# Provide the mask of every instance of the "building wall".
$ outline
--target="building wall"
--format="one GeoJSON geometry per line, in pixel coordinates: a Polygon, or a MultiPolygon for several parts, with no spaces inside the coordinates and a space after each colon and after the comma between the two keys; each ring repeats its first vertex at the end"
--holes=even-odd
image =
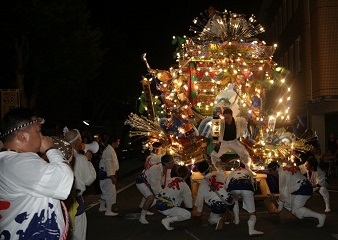
{"type": "MultiPolygon", "coordinates": [[[[292,86],[293,98],[293,115],[307,116],[308,128],[314,129],[321,138],[325,139],[331,126],[325,126],[334,122],[322,120],[338,117],[338,81],[337,77],[338,63],[338,0],[265,0],[262,4],[262,8],[258,19],[264,23],[266,31],[265,35],[270,43],[277,43],[278,47],[274,55],[274,61],[290,70],[291,73],[288,79],[292,86]]],[[[321,140],[321,144],[326,145],[325,140],[321,140]]]]}
{"type": "Polygon", "coordinates": [[[312,63],[312,68],[313,88],[312,93],[314,99],[323,98],[338,98],[338,83],[337,79],[338,59],[338,51],[337,47],[338,33],[338,1],[334,0],[311,0],[309,7],[311,28],[312,50],[312,55],[311,59],[312,63]]]}

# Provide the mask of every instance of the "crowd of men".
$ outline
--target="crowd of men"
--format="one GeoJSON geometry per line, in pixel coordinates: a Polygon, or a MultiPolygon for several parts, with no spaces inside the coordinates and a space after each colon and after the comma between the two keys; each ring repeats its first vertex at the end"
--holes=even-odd
{"type": "MultiPolygon", "coordinates": [[[[0,239],[86,239],[87,221],[82,194],[98,177],[101,191],[100,210],[108,217],[118,216],[116,208],[116,175],[119,165],[115,149],[120,145],[120,138],[113,136],[108,137],[100,158],[98,169],[95,169],[91,161],[93,154],[84,144],[80,133],[76,128],[64,132],[65,146],[56,148],[54,138],[42,135],[41,128],[44,121],[28,108],[17,108],[9,111],[3,119],[0,137],[4,146],[0,154],[0,239]]],[[[250,160],[243,151],[243,161],[227,175],[219,166],[220,154],[216,152],[213,159],[215,171],[211,171],[211,164],[207,161],[200,162],[196,165],[203,178],[199,186],[196,198],[193,201],[191,188],[188,183],[189,169],[185,166],[177,166],[172,155],[168,154],[164,145],[156,141],[151,147],[151,152],[145,162],[144,168],[136,180],[136,186],[143,198],[140,204],[141,212],[139,220],[140,224],[149,224],[146,217],[153,214],[152,207],[165,216],[161,221],[166,230],[173,230],[172,223],[179,221],[186,221],[193,217],[200,217],[206,205],[210,208],[209,222],[217,230],[222,229],[223,224],[229,224],[229,215],[234,217],[233,224],[239,224],[239,199],[243,202],[242,207],[248,214],[247,224],[249,236],[261,235],[265,233],[255,229],[256,220],[254,194],[254,174],[250,167],[250,160]]],[[[315,155],[305,158],[305,164],[298,166],[281,166],[275,160],[267,166],[270,174],[278,177],[279,187],[278,211],[289,210],[299,219],[310,217],[318,220],[317,227],[324,227],[327,212],[331,212],[329,195],[325,174],[318,165],[315,155]],[[316,190],[322,195],[325,203],[325,213],[316,212],[304,206],[316,190]]],[[[230,126],[223,131],[220,149],[225,145],[237,146],[236,130],[237,122],[232,116],[232,112],[227,110],[228,120],[224,122],[230,126]]]]}

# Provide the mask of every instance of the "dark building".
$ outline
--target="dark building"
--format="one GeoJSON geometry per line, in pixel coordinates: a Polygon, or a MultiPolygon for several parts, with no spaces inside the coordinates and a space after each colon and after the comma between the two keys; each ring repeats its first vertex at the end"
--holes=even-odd
{"type": "Polygon", "coordinates": [[[273,58],[278,64],[288,69],[291,73],[288,79],[292,89],[293,99],[292,114],[295,116],[300,116],[307,120],[307,128],[312,129],[317,133],[322,151],[326,151],[327,147],[326,140],[330,132],[332,132],[338,135],[338,128],[336,124],[338,121],[338,81],[337,77],[338,63],[338,0],[264,0],[257,18],[264,26],[266,30],[264,40],[271,45],[277,42],[278,46],[273,58]]]}

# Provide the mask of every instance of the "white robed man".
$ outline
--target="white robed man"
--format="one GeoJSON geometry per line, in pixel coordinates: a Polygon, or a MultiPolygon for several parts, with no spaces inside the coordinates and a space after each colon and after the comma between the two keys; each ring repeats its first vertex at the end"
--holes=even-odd
{"type": "Polygon", "coordinates": [[[231,149],[231,150],[235,151],[240,158],[240,161],[244,164],[246,169],[248,169],[253,175],[257,174],[251,170],[251,166],[252,160],[249,153],[243,144],[240,142],[240,138],[244,136],[247,131],[247,120],[242,117],[233,117],[233,112],[230,108],[226,107],[221,110],[220,116],[220,133],[218,138],[218,142],[220,143],[219,147],[215,148],[211,153],[211,158],[213,163],[221,162],[220,158],[224,154],[231,149]]]}
{"type": "Polygon", "coordinates": [[[313,188],[314,192],[318,191],[323,198],[323,199],[325,203],[325,213],[327,213],[331,212],[330,203],[330,197],[328,189],[328,185],[329,186],[325,172],[318,166],[318,162],[316,158],[313,156],[309,156],[305,163],[299,166],[300,170],[302,174],[306,174],[307,179],[309,180],[313,188]]]}
{"type": "Polygon", "coordinates": [[[270,173],[278,177],[279,181],[279,190],[278,209],[279,213],[284,208],[293,213],[297,218],[302,219],[308,217],[316,218],[318,221],[317,227],[319,228],[324,226],[326,215],[311,210],[305,206],[306,202],[309,200],[313,193],[313,188],[311,184],[305,176],[300,172],[299,168],[292,166],[286,166],[280,167],[276,161],[272,161],[267,167],[270,173]]]}
{"type": "Polygon", "coordinates": [[[239,214],[239,205],[238,201],[240,197],[243,202],[243,207],[249,214],[249,220],[247,221],[249,234],[251,236],[264,234],[264,233],[255,229],[256,220],[257,220],[255,211],[254,188],[254,181],[253,174],[245,168],[239,166],[231,171],[227,177],[225,189],[233,195],[235,200],[235,204],[233,210],[235,220],[233,221],[236,225],[240,223],[239,214]]]}
{"type": "Polygon", "coordinates": [[[99,210],[101,212],[105,212],[105,216],[118,216],[116,205],[117,197],[116,182],[117,184],[117,172],[119,169],[119,161],[115,150],[120,144],[120,137],[113,135],[109,135],[106,148],[103,150],[102,157],[99,163],[99,169],[100,187],[102,191],[99,210]]]}
{"type": "Polygon", "coordinates": [[[193,207],[191,190],[185,180],[189,175],[189,169],[185,166],[179,166],[176,171],[177,175],[176,177],[172,177],[167,183],[165,187],[159,192],[155,206],[158,211],[164,215],[167,217],[160,221],[167,230],[171,230],[175,229],[169,224],[179,221],[184,221],[190,219],[192,207],[193,207]],[[182,205],[183,202],[184,208],[182,205]]]}
{"type": "Polygon", "coordinates": [[[170,174],[175,162],[172,156],[173,155],[165,154],[161,157],[161,162],[156,164],[151,165],[149,168],[144,169],[136,179],[136,186],[144,198],[146,199],[141,210],[141,215],[138,221],[143,224],[149,224],[148,220],[145,218],[148,213],[150,208],[156,204],[156,198],[161,190],[167,185],[171,178],[170,174]]]}
{"type": "MultiPolygon", "coordinates": [[[[234,204],[234,200],[231,194],[227,191],[225,187],[225,183],[226,179],[224,174],[215,171],[210,173],[210,167],[208,162],[204,160],[198,163],[197,167],[199,172],[202,174],[203,178],[199,185],[197,194],[192,215],[195,217],[200,217],[203,211],[204,205],[205,202],[210,208],[211,210],[208,220],[210,225],[216,225],[215,230],[221,230],[226,220],[226,216],[228,211],[232,210],[234,204]]],[[[229,223],[228,221],[225,223],[229,223]]]]}
{"type": "Polygon", "coordinates": [[[70,143],[74,151],[74,176],[76,196],[76,200],[78,204],[77,210],[75,216],[72,228],[72,240],[86,240],[87,224],[87,218],[84,205],[84,200],[82,195],[85,191],[87,186],[89,186],[93,183],[96,178],[96,172],[94,167],[90,161],[92,156],[92,152],[86,152],[87,156],[81,153],[83,149],[82,140],[80,133],[77,129],[71,129],[65,133],[65,140],[70,143]]]}

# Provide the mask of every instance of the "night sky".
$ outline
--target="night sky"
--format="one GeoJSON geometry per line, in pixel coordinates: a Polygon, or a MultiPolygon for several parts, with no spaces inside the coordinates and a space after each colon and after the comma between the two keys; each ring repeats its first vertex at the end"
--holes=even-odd
{"type": "MultiPolygon", "coordinates": [[[[44,105],[38,100],[38,106],[50,122],[75,122],[79,119],[92,119],[94,124],[101,125],[105,121],[117,118],[124,121],[131,111],[137,113],[137,100],[143,91],[140,81],[148,72],[145,64],[141,58],[142,53],[147,53],[147,61],[152,69],[169,70],[170,66],[177,62],[173,55],[178,45],[172,45],[172,36],[196,36],[189,30],[193,23],[193,19],[204,13],[210,5],[214,5],[221,13],[225,10],[250,16],[252,14],[257,15],[260,4],[264,0],[184,0],[180,1],[152,0],[127,1],[97,0],[85,0],[89,14],[89,25],[94,29],[98,29],[101,34],[101,47],[105,53],[102,66],[97,71],[98,75],[89,79],[76,79],[82,83],[86,81],[90,82],[85,91],[81,91],[76,83],[66,84],[65,91],[69,91],[76,101],[72,101],[74,106],[65,105],[62,101],[55,101],[64,98],[59,96],[57,91],[53,92],[57,95],[46,95],[51,101],[46,101],[44,105]],[[65,108],[70,112],[66,114],[59,115],[65,108]],[[75,95],[79,92],[84,94],[79,99],[75,95]],[[50,106],[51,102],[55,105],[50,106]]],[[[19,9],[28,15],[20,14],[21,18],[9,18],[2,22],[8,31],[2,39],[2,46],[0,53],[0,81],[0,88],[19,88],[15,84],[16,55],[13,49],[14,44],[9,36],[12,32],[16,33],[16,28],[10,26],[18,21],[18,31],[26,32],[25,18],[37,20],[45,14],[34,14],[32,3],[28,0],[28,8],[22,7],[21,1],[17,4],[19,9]]],[[[48,54],[39,53],[40,46],[31,47],[39,54],[26,56],[36,61],[27,61],[27,70],[25,74],[25,89],[33,93],[37,92],[30,80],[38,79],[43,72],[47,78],[39,79],[45,84],[50,74],[50,79],[59,80],[52,73],[47,73],[46,68],[34,68],[31,64],[39,65],[40,57],[44,63],[53,64],[56,59],[62,60],[63,55],[54,52],[55,56],[49,52],[48,46],[60,46],[52,41],[53,37],[43,42],[44,35],[51,36],[51,34],[41,34],[40,30],[47,26],[49,31],[53,31],[53,26],[45,18],[46,24],[29,25],[31,21],[27,21],[28,37],[33,42],[35,37],[47,45],[40,47],[48,54]]],[[[52,69],[57,72],[58,67],[62,67],[67,78],[61,78],[65,81],[72,81],[71,75],[77,72],[65,65],[54,64],[52,69]]],[[[16,16],[10,11],[16,11],[15,5],[12,1],[7,0],[2,13],[7,13],[11,16],[16,16]]],[[[55,22],[64,24],[60,29],[67,30],[67,23],[72,30],[71,18],[65,18],[55,22]]],[[[73,44],[66,34],[64,38],[70,42],[66,46],[73,44]]],[[[59,36],[64,37],[65,31],[60,31],[59,36]]],[[[46,14],[47,18],[53,16],[46,14]]],[[[43,89],[40,83],[39,88],[43,89]]],[[[73,9],[77,9],[76,4],[73,9]]],[[[64,57],[69,57],[66,53],[64,57]]]]}
{"type": "Polygon", "coordinates": [[[194,36],[193,32],[189,31],[189,27],[193,25],[192,21],[208,8],[208,6],[213,5],[220,11],[226,10],[237,13],[247,14],[248,16],[252,14],[257,15],[259,6],[262,0],[227,0],[217,1],[195,0],[173,1],[144,0],[132,2],[124,1],[96,0],[89,0],[88,6],[92,14],[92,24],[99,27],[103,34],[103,44],[110,49],[112,69],[116,69],[116,76],[119,80],[118,85],[127,83],[134,87],[140,87],[140,78],[148,72],[145,65],[141,58],[142,53],[147,53],[147,59],[151,68],[155,69],[168,70],[171,64],[175,63],[173,56],[176,46],[172,45],[171,41],[173,36],[194,36]]]}
{"type": "MultiPolygon", "coordinates": [[[[111,80],[119,91],[116,93],[116,88],[113,94],[124,94],[130,95],[130,102],[135,103],[142,92],[142,87],[140,81],[148,72],[145,64],[141,58],[142,53],[147,53],[147,61],[152,69],[169,70],[170,66],[176,63],[175,59],[173,55],[177,46],[172,44],[172,36],[195,36],[194,32],[188,31],[193,24],[193,19],[200,16],[211,5],[215,6],[221,12],[225,10],[250,16],[253,14],[257,17],[259,6],[263,0],[216,0],[212,1],[200,0],[167,1],[161,0],[141,0],[132,2],[128,1],[94,0],[88,0],[88,8],[91,13],[91,24],[99,28],[103,34],[102,41],[103,46],[109,49],[107,65],[112,69],[111,80]]],[[[136,112],[137,107],[131,106],[130,110],[121,109],[117,110],[122,117],[124,120],[131,111],[136,112]]]]}

